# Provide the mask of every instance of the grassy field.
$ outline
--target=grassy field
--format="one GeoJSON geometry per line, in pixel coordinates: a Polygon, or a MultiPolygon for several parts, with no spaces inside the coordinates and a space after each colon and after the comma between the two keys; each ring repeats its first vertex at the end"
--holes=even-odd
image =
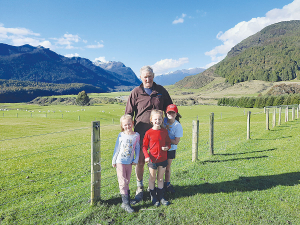
{"type": "MultiPolygon", "coordinates": [[[[147,192],[145,191],[144,201],[134,206],[136,213],[128,214],[120,208],[121,202],[115,169],[111,168],[111,159],[116,138],[120,131],[119,120],[126,106],[117,104],[90,106],[86,107],[57,105],[53,106],[44,106],[20,104],[0,104],[0,178],[0,224],[150,224],[300,224],[300,184],[299,143],[300,119],[285,123],[266,131],[265,116],[262,109],[251,109],[251,139],[246,141],[246,117],[248,109],[212,106],[180,106],[179,110],[183,117],[181,121],[184,129],[184,136],[181,140],[176,158],[172,165],[172,181],[177,193],[166,196],[172,204],[167,207],[162,206],[158,208],[152,206],[147,192]],[[89,203],[90,195],[91,121],[101,120],[101,201],[91,208],[89,203]],[[195,162],[191,161],[191,151],[192,121],[198,118],[200,123],[199,142],[199,159],[195,162]],[[212,111],[215,116],[215,155],[209,155],[209,116],[212,111]]],[[[135,190],[135,175],[133,171],[130,187],[132,194],[135,190]]],[[[147,167],[143,184],[148,185],[147,167]]],[[[280,121],[284,121],[283,113],[280,121]]]]}

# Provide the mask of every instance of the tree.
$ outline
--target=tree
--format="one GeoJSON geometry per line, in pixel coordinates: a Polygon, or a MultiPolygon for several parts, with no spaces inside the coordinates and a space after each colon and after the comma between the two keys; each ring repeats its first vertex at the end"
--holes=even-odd
{"type": "Polygon", "coordinates": [[[84,105],[88,105],[90,101],[89,97],[88,96],[85,91],[80,91],[82,92],[79,92],[77,97],[76,100],[76,104],[79,105],[83,106],[84,105]]]}

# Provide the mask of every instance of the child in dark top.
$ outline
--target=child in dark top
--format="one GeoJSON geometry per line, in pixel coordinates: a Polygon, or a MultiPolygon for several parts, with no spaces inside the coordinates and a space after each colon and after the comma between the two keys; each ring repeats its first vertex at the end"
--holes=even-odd
{"type": "Polygon", "coordinates": [[[166,205],[170,204],[164,197],[163,189],[164,185],[163,177],[165,172],[168,161],[167,160],[167,152],[171,145],[171,141],[169,137],[168,132],[163,126],[163,111],[155,109],[151,111],[150,117],[150,121],[153,127],[146,132],[143,141],[143,152],[145,156],[145,162],[148,163],[149,170],[150,176],[149,181],[149,185],[151,200],[153,205],[158,206],[161,204],[166,205]],[[156,175],[157,177],[157,190],[155,190],[155,185],[156,175]],[[149,148],[149,153],[147,152],[149,148]]]}
{"type": "Polygon", "coordinates": [[[122,132],[119,133],[115,146],[114,152],[112,160],[112,166],[117,169],[117,174],[119,185],[120,192],[122,197],[122,203],[121,207],[126,211],[130,213],[134,212],[130,204],[130,196],[129,185],[131,174],[132,169],[132,165],[136,165],[138,162],[140,150],[140,137],[139,133],[133,131],[133,120],[131,115],[125,114],[120,119],[121,128],[122,132]]]}

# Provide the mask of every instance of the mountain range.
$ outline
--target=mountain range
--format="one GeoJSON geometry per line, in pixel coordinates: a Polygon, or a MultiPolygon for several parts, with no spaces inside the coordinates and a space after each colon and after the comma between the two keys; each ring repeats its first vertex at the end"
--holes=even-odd
{"type": "Polygon", "coordinates": [[[82,83],[94,86],[101,89],[102,92],[113,91],[128,91],[141,83],[132,70],[121,63],[116,63],[116,65],[110,67],[103,64],[100,66],[85,58],[77,57],[68,58],[54,52],[47,48],[41,47],[34,47],[29,45],[17,46],[12,46],[5,44],[0,44],[0,79],[8,80],[29,81],[51,83],[57,84],[82,83]],[[126,71],[126,73],[118,73],[121,71],[126,71]],[[117,68],[119,65],[120,69],[117,68]]]}
{"type": "MultiPolygon", "coordinates": [[[[68,58],[60,55],[44,47],[35,47],[28,45],[24,45],[18,47],[0,43],[0,102],[3,102],[3,96],[18,95],[18,90],[23,96],[29,95],[33,97],[44,93],[45,89],[48,94],[73,94],[84,88],[94,92],[123,91],[128,91],[140,84],[141,82],[130,68],[119,62],[92,62],[87,59],[78,57],[68,58]],[[68,88],[63,87],[68,85],[68,88]]],[[[215,65],[205,70],[200,68],[177,71],[159,76],[155,77],[154,81],[162,85],[169,85],[176,81],[173,88],[198,89],[214,81],[216,77],[223,77],[228,85],[232,85],[244,81],[258,80],[275,82],[292,80],[300,76],[300,20],[293,21],[285,21],[270,25],[253,35],[247,38],[232,48],[224,59],[215,65]]],[[[17,97],[14,101],[20,101],[17,97]]]]}
{"type": "Polygon", "coordinates": [[[159,84],[164,86],[167,85],[172,85],[177,82],[181,80],[187,76],[195,75],[200,73],[204,71],[206,69],[200,68],[194,68],[190,69],[187,69],[179,70],[165,74],[164,74],[157,76],[154,77],[154,81],[159,84]]]}

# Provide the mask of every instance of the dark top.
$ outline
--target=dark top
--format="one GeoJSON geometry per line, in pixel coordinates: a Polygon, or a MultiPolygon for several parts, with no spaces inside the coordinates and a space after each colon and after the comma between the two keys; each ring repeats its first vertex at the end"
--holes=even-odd
{"type": "Polygon", "coordinates": [[[172,103],[171,97],[167,91],[164,87],[153,82],[152,91],[151,95],[149,95],[144,91],[143,84],[133,89],[129,96],[125,110],[125,114],[129,114],[134,117],[134,123],[135,127],[134,131],[138,132],[140,135],[141,145],[145,132],[151,128],[152,126],[150,122],[150,114],[152,109],[157,109],[165,111],[167,106],[172,103]]]}

